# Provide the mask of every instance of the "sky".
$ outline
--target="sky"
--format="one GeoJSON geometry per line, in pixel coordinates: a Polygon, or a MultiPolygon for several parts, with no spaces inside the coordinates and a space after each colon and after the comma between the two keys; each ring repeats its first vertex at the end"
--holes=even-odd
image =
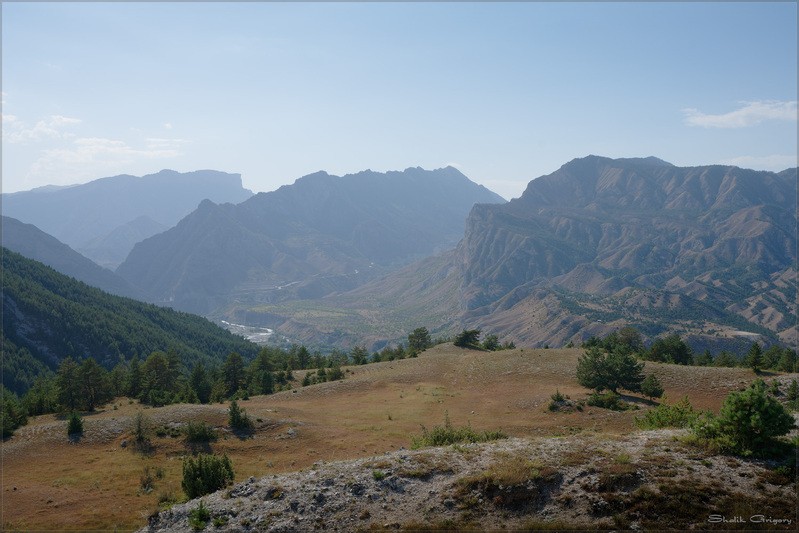
{"type": "Polygon", "coordinates": [[[301,3],[254,2],[240,3],[40,3],[3,1],[2,8],[2,191],[15,192],[49,184],[67,185],[119,174],[145,175],[166,168],[184,172],[206,168],[241,174],[245,188],[267,192],[321,169],[333,174],[451,166],[508,199],[519,196],[531,179],[553,172],[570,160],[592,154],[613,157],[658,157],[679,166],[728,164],[763,170],[780,170],[797,165],[797,3],[555,3],[533,2],[491,3],[301,3]]]}

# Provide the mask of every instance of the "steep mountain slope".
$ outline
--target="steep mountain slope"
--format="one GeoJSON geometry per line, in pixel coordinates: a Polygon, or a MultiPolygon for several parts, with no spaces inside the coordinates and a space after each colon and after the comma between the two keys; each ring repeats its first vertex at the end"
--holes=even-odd
{"type": "Polygon", "coordinates": [[[135,243],[173,225],[190,212],[205,198],[218,202],[240,202],[252,196],[252,192],[242,188],[240,175],[207,170],[185,173],[163,170],[157,173],[140,177],[124,175],[99,179],[85,184],[66,187],[45,187],[29,191],[2,195],[4,214],[34,225],[99,263],[114,268],[122,261],[135,243]]]}
{"type": "Polygon", "coordinates": [[[112,294],[134,298],[140,298],[139,292],[123,279],[111,271],[101,267],[72,249],[68,246],[30,224],[25,224],[13,218],[2,216],[2,245],[10,250],[51,267],[61,273],[112,294]]]}
{"type": "Polygon", "coordinates": [[[503,205],[476,205],[468,217],[465,235],[455,251],[430,262],[423,262],[347,293],[319,301],[315,315],[296,303],[255,308],[275,326],[297,333],[304,342],[372,339],[386,323],[397,324],[396,317],[414,315],[428,294],[440,293],[427,309],[427,322],[418,324],[451,332],[463,327],[479,327],[527,345],[563,345],[631,323],[651,337],[668,329],[686,335],[695,347],[733,348],[752,341],[752,335],[741,336],[740,331],[761,335],[765,341],[796,342],[797,170],[774,173],[719,166],[679,168],[655,158],[615,160],[593,156],[572,161],[554,173],[531,181],[523,196],[503,205]],[[320,319],[323,308],[345,317],[370,317],[375,326],[367,331],[356,329],[355,319],[336,323],[320,319]]]}
{"type": "Polygon", "coordinates": [[[61,274],[42,264],[2,247],[3,307],[2,323],[3,363],[3,382],[9,389],[20,392],[27,388],[37,372],[56,368],[62,358],[69,356],[80,358],[91,356],[107,366],[136,355],[145,357],[153,351],[174,349],[188,363],[212,359],[221,360],[234,350],[247,357],[255,354],[257,346],[218,327],[203,318],[111,295],[61,274]]]}
{"type": "Polygon", "coordinates": [[[117,227],[107,234],[93,239],[81,247],[82,253],[91,258],[99,265],[114,269],[123,262],[135,244],[153,235],[167,230],[169,226],[156,221],[145,215],[143,215],[117,227]]]}
{"type": "Polygon", "coordinates": [[[247,306],[293,298],[317,298],[332,292],[353,288],[381,272],[455,245],[462,235],[464,221],[473,204],[481,202],[504,202],[499,196],[472,182],[453,167],[430,171],[415,168],[382,174],[370,171],[339,177],[321,172],[300,178],[293,184],[269,193],[262,193],[238,205],[203,203],[174,228],[138,244],[117,272],[134,285],[148,291],[154,301],[166,302],[177,308],[206,314],[232,302],[247,306]]]}
{"type": "Polygon", "coordinates": [[[723,326],[779,336],[784,342],[796,334],[796,178],[789,173],[776,174],[721,166],[678,168],[656,160],[613,160],[594,156],[570,162],[554,173],[531,182],[522,197],[498,209],[478,205],[471,214],[459,253],[463,276],[464,316],[506,332],[515,331],[543,302],[550,301],[527,334],[516,333],[520,339],[564,342],[582,328],[620,320],[634,322],[653,333],[665,323],[694,334],[723,326]]]}

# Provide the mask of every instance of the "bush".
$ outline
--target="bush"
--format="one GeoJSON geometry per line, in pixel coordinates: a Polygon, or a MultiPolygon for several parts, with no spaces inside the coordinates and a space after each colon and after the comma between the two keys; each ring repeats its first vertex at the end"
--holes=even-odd
{"type": "Polygon", "coordinates": [[[774,398],[767,394],[765,382],[758,379],[743,391],[730,393],[725,399],[718,417],[710,418],[695,429],[698,435],[712,442],[721,449],[750,456],[752,452],[769,448],[774,438],[789,433],[795,426],[793,416],[774,398]]]}
{"type": "Polygon", "coordinates": [[[254,428],[254,424],[247,414],[245,410],[240,409],[236,400],[233,400],[230,405],[229,410],[229,424],[232,429],[238,431],[252,431],[254,428]]]}
{"type": "Polygon", "coordinates": [[[191,510],[188,515],[189,525],[196,531],[200,531],[204,529],[211,518],[210,511],[204,505],[203,501],[201,500],[197,508],[191,510]]]}
{"type": "Polygon", "coordinates": [[[155,488],[155,479],[163,479],[164,475],[164,471],[162,467],[153,468],[147,465],[140,476],[140,488],[143,493],[148,494],[155,488]]]}
{"type": "Polygon", "coordinates": [[[650,399],[659,398],[663,396],[664,390],[662,386],[657,378],[654,374],[649,374],[643,381],[641,384],[641,393],[650,399]]]}
{"type": "Polygon", "coordinates": [[[135,446],[140,450],[144,450],[148,448],[150,444],[150,435],[152,431],[152,424],[147,416],[145,416],[142,411],[138,411],[133,420],[132,435],[135,446]]]}
{"type": "Polygon", "coordinates": [[[79,435],[83,433],[83,422],[79,414],[73,411],[69,414],[67,425],[67,434],[71,436],[74,435],[79,435]]]}
{"type": "Polygon", "coordinates": [[[216,439],[217,437],[216,431],[210,426],[203,422],[190,422],[184,427],[184,432],[186,436],[186,441],[191,442],[208,442],[216,439]]]}
{"type": "Polygon", "coordinates": [[[220,456],[201,454],[194,458],[185,458],[183,462],[183,478],[181,486],[189,499],[191,499],[211,493],[223,488],[233,481],[234,475],[231,463],[227,455],[220,456]]]}
{"type": "Polygon", "coordinates": [[[422,425],[422,437],[412,437],[412,449],[417,449],[426,446],[442,446],[451,444],[485,442],[507,438],[505,434],[500,431],[485,431],[480,433],[476,432],[469,426],[454,428],[451,423],[448,414],[445,414],[445,426],[435,426],[432,430],[428,430],[422,425]]]}
{"type": "Polygon", "coordinates": [[[672,405],[662,404],[653,409],[649,410],[642,418],[636,418],[635,421],[637,426],[642,429],[657,429],[670,427],[679,428],[683,428],[692,426],[696,423],[700,416],[699,412],[695,411],[686,395],[677,403],[672,405]]]}
{"type": "Polygon", "coordinates": [[[620,395],[609,391],[610,392],[603,393],[593,392],[588,398],[586,402],[588,405],[613,410],[618,411],[622,411],[630,409],[629,405],[622,401],[620,395]]]}

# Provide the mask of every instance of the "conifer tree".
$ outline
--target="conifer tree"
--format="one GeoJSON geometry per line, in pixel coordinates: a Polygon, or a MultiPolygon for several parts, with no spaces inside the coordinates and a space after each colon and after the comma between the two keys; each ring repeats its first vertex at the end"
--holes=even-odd
{"type": "Polygon", "coordinates": [[[746,359],[747,364],[755,373],[759,373],[762,368],[763,362],[763,357],[762,350],[760,346],[756,341],[751,346],[748,352],[746,359]]]}

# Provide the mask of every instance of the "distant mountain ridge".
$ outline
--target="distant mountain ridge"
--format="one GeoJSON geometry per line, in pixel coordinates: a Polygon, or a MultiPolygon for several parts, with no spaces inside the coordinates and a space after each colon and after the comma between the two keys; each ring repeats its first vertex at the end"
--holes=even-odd
{"type": "Polygon", "coordinates": [[[117,272],[132,284],[148,292],[153,301],[167,303],[179,309],[206,314],[232,303],[253,304],[296,298],[315,298],[354,287],[391,268],[454,246],[462,236],[465,218],[474,204],[482,202],[505,202],[502,198],[470,180],[453,167],[430,171],[412,167],[402,172],[379,173],[367,171],[340,177],[320,172],[303,177],[270,193],[261,193],[238,205],[204,202],[175,227],[138,244],[117,272]]]}
{"type": "Polygon", "coordinates": [[[563,345],[570,341],[577,343],[594,334],[604,334],[628,323],[639,328],[650,338],[667,330],[681,332],[697,346],[733,346],[738,331],[750,332],[767,342],[796,343],[797,169],[776,173],[721,166],[677,167],[656,158],[614,159],[591,156],[571,161],[552,174],[532,180],[521,197],[501,205],[476,205],[469,214],[463,239],[454,251],[418,263],[350,292],[319,300],[316,315],[295,303],[254,308],[251,316],[305,341],[354,343],[362,339],[376,340],[382,327],[401,339],[404,332],[390,328],[408,316],[427,321],[418,323],[445,333],[475,326],[525,345],[563,345]],[[344,319],[339,324],[318,317],[335,308],[344,319]],[[366,331],[356,323],[367,317],[373,326],[366,331]]]}
{"type": "Polygon", "coordinates": [[[23,223],[13,218],[3,216],[0,228],[2,232],[2,246],[10,250],[51,267],[61,273],[74,278],[91,286],[99,288],[111,294],[133,298],[141,299],[141,294],[127,282],[113,272],[100,266],[83,256],[55,238],[32,225],[23,223]]]}
{"type": "Polygon", "coordinates": [[[252,196],[252,192],[243,188],[240,175],[209,170],[181,173],[170,170],[163,170],[157,173],[140,177],[123,175],[99,179],[85,184],[62,187],[47,186],[28,191],[2,195],[4,215],[32,224],[103,266],[114,268],[123,261],[135,243],[175,224],[205,199],[221,202],[241,202],[252,196]]]}

